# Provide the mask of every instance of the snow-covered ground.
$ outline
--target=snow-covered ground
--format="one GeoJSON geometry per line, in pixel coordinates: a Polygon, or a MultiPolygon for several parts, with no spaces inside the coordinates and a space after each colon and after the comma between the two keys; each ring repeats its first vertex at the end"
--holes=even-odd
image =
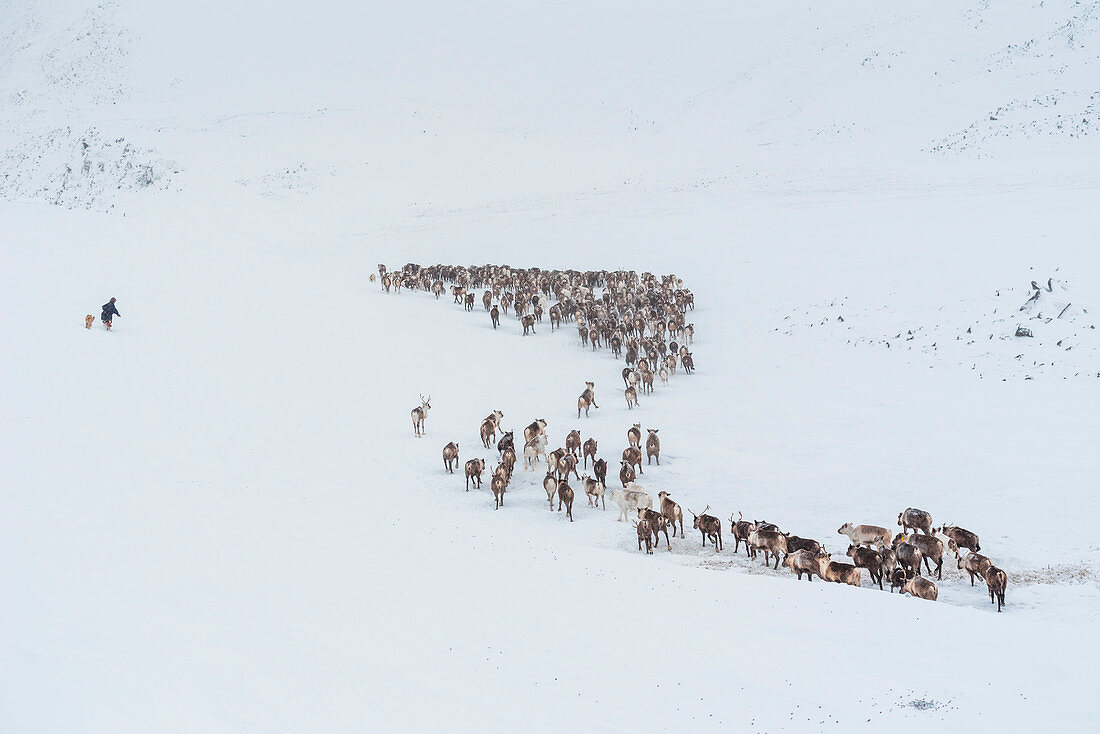
{"type": "Polygon", "coordinates": [[[845,3],[813,8],[549,3],[379,6],[330,0],[292,8],[238,0],[170,4],[0,1],[0,281],[9,309],[0,408],[4,474],[0,528],[0,730],[13,732],[663,729],[969,731],[1083,729],[1096,720],[1100,549],[1088,522],[1099,513],[1094,446],[1100,412],[1100,250],[1095,99],[1100,2],[845,3]],[[634,421],[662,431],[663,460],[638,479],[652,492],[670,490],[684,507],[769,520],[844,554],[843,521],[889,525],[910,505],[973,530],[1010,580],[1003,614],[948,561],[937,602],[794,579],[687,538],[649,557],[638,552],[631,527],[577,501],[574,524],[547,509],[539,475],[518,472],[502,509],[442,470],[441,447],[458,440],[463,460],[497,453],[479,448],[478,422],[499,408],[509,429],[546,417],[553,448],[575,427],[615,460],[634,421]],[[680,374],[628,412],[610,353],[583,350],[573,328],[522,338],[512,317],[495,333],[486,316],[415,291],[384,295],[368,274],[412,262],[675,272],[696,295],[695,375],[680,374]],[[81,326],[112,295],[122,314],[111,334],[81,326]],[[433,395],[426,439],[413,439],[409,416],[420,392],[433,395]],[[601,409],[577,421],[574,403],[586,380],[595,380],[601,409]]]}

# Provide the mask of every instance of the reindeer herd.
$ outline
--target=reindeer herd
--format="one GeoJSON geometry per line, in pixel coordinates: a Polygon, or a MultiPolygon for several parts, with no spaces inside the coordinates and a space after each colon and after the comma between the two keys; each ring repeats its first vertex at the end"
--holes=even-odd
{"type": "MultiPolygon", "coordinates": [[[[688,375],[695,371],[694,355],[689,349],[694,339],[694,324],[687,322],[687,313],[694,309],[694,296],[675,275],[660,276],[632,271],[592,271],[521,269],[504,266],[458,266],[406,264],[400,271],[390,271],[380,263],[377,274],[383,291],[399,293],[404,288],[432,293],[438,301],[449,288],[454,303],[468,312],[476,311],[477,291],[482,290],[481,302],[494,330],[500,326],[501,316],[511,313],[522,327],[522,336],[536,335],[535,327],[548,315],[552,332],[571,322],[575,324],[582,345],[593,350],[608,348],[616,359],[623,359],[623,397],[629,409],[640,407],[639,397],[653,394],[656,382],[666,386],[679,369],[688,375]]],[[[600,406],[596,405],[593,384],[578,399],[578,416],[600,406]]],[[[421,405],[421,417],[430,406],[421,405]]]]}
{"type": "MultiPolygon", "coordinates": [[[[407,266],[393,273],[378,265],[382,290],[400,292],[402,287],[431,292],[439,300],[449,287],[454,303],[475,311],[476,290],[483,289],[481,302],[496,330],[502,313],[512,312],[523,328],[523,335],[534,334],[547,308],[552,332],[568,321],[575,322],[582,345],[593,350],[607,348],[626,363],[621,373],[628,410],[640,407],[638,396],[654,392],[654,375],[665,386],[680,367],[687,375],[694,371],[694,357],[687,347],[694,342],[694,326],[686,321],[686,312],[694,308],[694,297],[674,275],[659,277],[627,271],[548,271],[497,266],[407,266]]],[[[939,597],[932,573],[941,581],[945,552],[954,554],[957,568],[984,582],[999,613],[1004,605],[1008,575],[981,552],[977,534],[946,524],[934,528],[929,512],[909,507],[897,516],[901,532],[896,535],[883,526],[843,524],[837,531],[849,540],[846,553],[851,562],[834,561],[822,542],[785,532],[773,523],[729,517],[729,532],[738,555],[742,543],[748,560],[763,556],[763,564],[777,571],[781,563],[797,576],[860,587],[865,569],[873,585],[932,601],[939,597]]],[[[656,509],[649,493],[635,481],[643,465],[660,464],[661,444],[657,429],[646,429],[644,448],[641,422],[630,426],[619,463],[619,485],[606,491],[607,460],[599,457],[596,437],[583,440],[579,430],[569,431],[561,447],[550,452],[546,419],[537,419],[523,429],[523,471],[535,471],[545,463],[543,486],[550,509],[573,521],[574,492],[570,477],[583,489],[590,508],[606,510],[607,498],[619,508],[618,521],[632,521],[639,550],[652,555],[663,534],[667,550],[672,551],[671,538],[685,539],[683,510],[667,491],[659,491],[656,509]]],[[[483,448],[491,450],[494,441],[500,458],[489,480],[497,510],[502,508],[519,459],[512,432],[500,428],[504,413],[496,409],[481,421],[479,433],[483,448]]],[[[707,506],[699,513],[687,509],[704,549],[710,544],[716,553],[724,552],[723,523],[707,506]]],[[[484,458],[472,458],[464,463],[466,490],[479,489],[488,466],[484,458]]],[[[577,400],[577,419],[597,408],[595,381],[588,381],[577,400]]],[[[415,437],[423,437],[431,398],[422,396],[411,414],[415,437]]],[[[444,470],[453,475],[459,463],[459,444],[450,441],[442,451],[444,470]]]]}

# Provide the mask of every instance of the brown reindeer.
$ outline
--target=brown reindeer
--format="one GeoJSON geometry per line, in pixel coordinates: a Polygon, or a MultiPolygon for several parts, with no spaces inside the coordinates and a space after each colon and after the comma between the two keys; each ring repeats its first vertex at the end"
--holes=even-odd
{"type": "Polygon", "coordinates": [[[641,469],[641,450],[635,447],[629,447],[624,450],[621,458],[637,468],[636,470],[639,475],[645,472],[641,469]]]}
{"type": "Polygon", "coordinates": [[[574,492],[566,480],[560,480],[557,489],[558,501],[558,511],[560,512],[564,503],[569,521],[573,522],[571,510],[574,499],[574,492]]]}
{"type": "Polygon", "coordinates": [[[660,513],[650,508],[644,508],[640,507],[636,509],[638,517],[645,520],[653,534],[654,547],[659,545],[659,533],[664,532],[666,539],[666,545],[669,551],[671,551],[671,546],[668,531],[668,524],[666,518],[660,513]]]}
{"type": "Polygon", "coordinates": [[[857,587],[861,585],[860,569],[850,564],[831,561],[831,555],[822,551],[815,555],[819,568],[818,575],[825,581],[837,583],[843,583],[857,587]]]}
{"type": "Polygon", "coordinates": [[[603,483],[597,479],[592,479],[587,474],[582,477],[581,481],[590,506],[600,507],[601,501],[603,501],[603,509],[606,510],[605,487],[603,483]]]}
{"type": "Polygon", "coordinates": [[[959,557],[961,548],[966,548],[973,552],[980,552],[981,549],[979,539],[977,535],[961,527],[945,525],[938,531],[955,543],[952,549],[955,553],[957,558],[959,557]]]}
{"type": "Polygon", "coordinates": [[[581,435],[579,430],[573,430],[567,434],[565,442],[566,451],[575,456],[579,456],[581,445],[581,435]]]}
{"type": "Polygon", "coordinates": [[[640,447],[641,443],[641,432],[640,423],[636,423],[627,431],[628,445],[632,447],[640,447]]]}
{"type": "Polygon", "coordinates": [[[993,601],[996,596],[997,611],[1000,612],[1005,603],[1005,593],[1007,586],[1007,576],[1006,572],[999,568],[991,566],[985,571],[984,578],[987,584],[991,603],[995,602],[993,601]]]}
{"type": "Polygon", "coordinates": [[[504,503],[504,497],[508,481],[499,475],[494,475],[491,481],[491,488],[494,495],[495,505],[495,509],[499,509],[504,503]]]}
{"type": "Polygon", "coordinates": [[[898,515],[898,525],[903,527],[903,533],[908,533],[909,529],[920,530],[926,535],[932,535],[932,517],[928,512],[921,510],[912,508],[908,508],[898,515]]]}
{"type": "Polygon", "coordinates": [[[852,558],[854,565],[858,568],[865,568],[868,570],[873,583],[878,583],[880,590],[884,590],[883,583],[884,568],[882,555],[876,550],[862,546],[853,545],[849,545],[846,554],[852,558]]]}
{"type": "Polygon", "coordinates": [[[528,335],[528,332],[535,333],[534,327],[535,323],[535,317],[529,314],[522,316],[521,321],[523,328],[523,336],[528,335]]]}
{"type": "Polygon", "coordinates": [[[578,419],[582,410],[584,411],[586,418],[589,414],[589,409],[592,407],[598,408],[599,406],[595,404],[594,395],[594,382],[586,381],[586,388],[579,397],[577,402],[578,412],[578,419]]]}
{"type": "Polygon", "coordinates": [[[635,387],[631,386],[624,391],[624,395],[629,409],[639,405],[637,393],[635,387]]]}
{"type": "Polygon", "coordinates": [[[660,441],[657,435],[659,429],[647,429],[649,434],[646,441],[647,465],[651,462],[656,457],[658,467],[660,464],[660,441]]]}
{"type": "Polygon", "coordinates": [[[430,408],[430,394],[426,399],[421,393],[420,397],[421,401],[421,405],[411,411],[411,416],[414,428],[414,437],[422,437],[426,434],[425,427],[426,417],[430,408]]]}
{"type": "Polygon", "coordinates": [[[938,597],[938,590],[935,583],[918,575],[906,581],[901,590],[901,593],[907,593],[915,597],[927,600],[936,601],[938,597]]]}
{"type": "Polygon", "coordinates": [[[524,429],[524,435],[525,441],[529,441],[540,435],[545,435],[547,424],[546,419],[538,419],[524,429]]]}
{"type": "Polygon", "coordinates": [[[514,471],[514,467],[518,459],[515,449],[509,446],[501,453],[501,463],[507,467],[510,472],[514,471]]]}
{"type": "Polygon", "coordinates": [[[586,470],[589,456],[595,461],[597,452],[597,440],[593,438],[588,438],[583,445],[583,453],[584,467],[586,470]]]}
{"type": "Polygon", "coordinates": [[[503,453],[506,449],[510,448],[514,449],[514,439],[513,435],[514,431],[509,431],[502,434],[502,438],[498,441],[497,446],[498,452],[503,453]]]}
{"type": "Polygon", "coordinates": [[[652,554],[652,533],[649,524],[644,518],[634,523],[636,529],[638,541],[638,547],[641,551],[644,542],[646,554],[652,554]]]}
{"type": "Polygon", "coordinates": [[[800,580],[805,572],[808,581],[812,582],[813,575],[819,574],[820,568],[814,553],[807,550],[798,550],[792,552],[784,559],[783,564],[796,573],[798,581],[800,580]]]}
{"type": "Polygon", "coordinates": [[[630,463],[626,461],[622,461],[619,476],[624,488],[636,479],[636,475],[630,463]]]}
{"type": "Polygon", "coordinates": [[[960,556],[957,560],[957,568],[964,570],[969,574],[972,587],[975,585],[975,576],[980,577],[984,579],[986,571],[993,565],[991,560],[987,557],[978,553],[971,552],[964,556],[960,556]]]}
{"type": "Polygon", "coordinates": [[[562,479],[567,479],[569,474],[573,473],[575,477],[579,480],[580,478],[576,470],[576,466],[577,460],[576,456],[570,453],[566,453],[559,458],[557,464],[559,475],[562,479]]]}
{"type": "Polygon", "coordinates": [[[672,500],[668,492],[661,490],[658,494],[661,509],[660,513],[667,521],[672,528],[674,537],[676,534],[676,528],[678,522],[680,537],[684,539],[683,513],[680,507],[676,502],[672,500]]]}
{"type": "Polygon", "coordinates": [[[443,448],[443,460],[446,471],[452,474],[454,473],[454,465],[456,464],[459,457],[459,451],[458,444],[454,442],[450,442],[443,448]]]}
{"type": "Polygon", "coordinates": [[[603,459],[595,459],[593,462],[593,472],[597,479],[606,486],[607,462],[603,459]]]}
{"type": "Polygon", "coordinates": [[[500,321],[500,312],[499,308],[495,305],[493,305],[490,314],[492,324],[494,331],[498,328],[500,321]]]}
{"type": "Polygon", "coordinates": [[[737,552],[741,543],[745,542],[747,556],[751,557],[751,550],[748,541],[749,536],[754,529],[755,523],[743,520],[742,513],[738,512],[738,520],[734,520],[733,515],[730,516],[730,530],[731,534],[735,539],[735,553],[737,552]]]}
{"type": "Polygon", "coordinates": [[[697,515],[689,509],[689,513],[693,515],[693,528],[699,530],[702,536],[702,544],[705,549],[708,538],[715,545],[717,553],[722,550],[721,521],[716,517],[705,514],[709,508],[709,504],[703,512],[697,515]]]}
{"type": "Polygon", "coordinates": [[[475,294],[471,293],[466,293],[464,300],[464,310],[468,312],[472,312],[474,310],[476,301],[475,294]]]}
{"type": "Polygon", "coordinates": [[[492,307],[493,294],[491,290],[485,290],[482,297],[483,306],[486,311],[490,311],[491,305],[492,307]]]}
{"type": "Polygon", "coordinates": [[[491,448],[491,442],[496,440],[497,421],[491,420],[492,416],[490,418],[486,418],[481,424],[480,429],[480,433],[481,439],[485,448],[491,448]]]}
{"type": "Polygon", "coordinates": [[[548,502],[552,511],[553,509],[553,500],[557,493],[558,481],[559,481],[552,471],[548,471],[542,482],[545,491],[547,495],[548,502]]]}
{"type": "Polygon", "coordinates": [[[476,489],[481,487],[481,477],[485,467],[485,463],[484,459],[474,458],[467,461],[465,465],[466,487],[466,491],[469,491],[471,479],[474,481],[476,489]]]}

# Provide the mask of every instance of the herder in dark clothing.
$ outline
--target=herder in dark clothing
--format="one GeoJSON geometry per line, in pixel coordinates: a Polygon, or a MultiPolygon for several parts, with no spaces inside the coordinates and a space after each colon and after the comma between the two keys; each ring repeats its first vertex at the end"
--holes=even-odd
{"type": "Polygon", "coordinates": [[[109,331],[112,326],[113,316],[121,316],[115,305],[116,298],[112,297],[108,303],[104,304],[102,308],[101,319],[109,331]]]}

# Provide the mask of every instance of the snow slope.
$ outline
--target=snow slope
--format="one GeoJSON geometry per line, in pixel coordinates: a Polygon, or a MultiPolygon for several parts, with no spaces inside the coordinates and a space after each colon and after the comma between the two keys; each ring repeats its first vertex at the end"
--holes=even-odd
{"type": "Polygon", "coordinates": [[[19,732],[476,730],[637,729],[984,731],[1088,725],[1100,712],[1088,688],[1096,675],[1100,550],[1083,521],[1098,512],[1092,448],[1100,400],[1094,334],[1080,332],[1070,374],[1045,333],[1025,344],[1000,332],[989,349],[942,346],[972,325],[1001,330],[1002,307],[1016,314],[1033,280],[1065,283],[1084,329],[1100,308],[1094,121],[1096,3],[848,4],[813,8],[562,4],[365,5],[333,0],[287,9],[236,0],[174,4],[0,2],[0,282],[13,311],[1,360],[0,443],[4,448],[0,729],[19,732]],[[464,459],[479,456],[478,421],[499,408],[509,429],[545,416],[554,446],[576,426],[613,459],[635,419],[662,430],[663,461],[640,479],[653,493],[666,488],[686,507],[766,518],[843,554],[843,521],[889,524],[908,505],[972,529],[1011,580],[1004,614],[949,567],[937,603],[817,583],[802,583],[687,539],[646,558],[615,514],[577,505],[574,524],[547,510],[538,477],[518,475],[503,510],[442,471],[441,446],[457,439],[464,459]],[[366,279],[380,261],[675,271],[696,294],[697,367],[629,413],[615,389],[620,364],[581,348],[572,329],[529,337],[421,293],[384,294],[366,279]],[[113,294],[123,315],[110,335],[79,324],[113,294]],[[427,439],[413,439],[407,414],[422,391],[433,396],[427,439]],[[602,407],[589,420],[575,420],[575,395],[594,378],[602,407]],[[917,347],[873,345],[915,328],[917,347]]]}

